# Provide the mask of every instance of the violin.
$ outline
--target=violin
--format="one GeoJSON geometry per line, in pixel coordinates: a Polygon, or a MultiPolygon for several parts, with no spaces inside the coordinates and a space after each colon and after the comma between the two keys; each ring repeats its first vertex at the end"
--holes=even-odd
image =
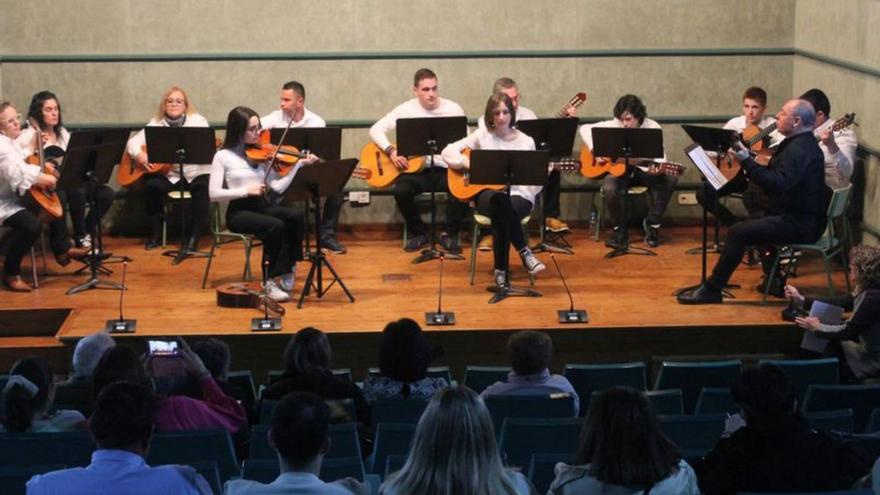
{"type": "Polygon", "coordinates": [[[280,176],[286,176],[298,161],[309,156],[309,152],[301,152],[297,147],[289,145],[284,145],[278,146],[270,142],[270,134],[268,130],[263,130],[260,134],[259,141],[256,143],[247,147],[245,152],[248,159],[255,162],[260,162],[268,160],[271,156],[275,157],[273,165],[280,176]]]}

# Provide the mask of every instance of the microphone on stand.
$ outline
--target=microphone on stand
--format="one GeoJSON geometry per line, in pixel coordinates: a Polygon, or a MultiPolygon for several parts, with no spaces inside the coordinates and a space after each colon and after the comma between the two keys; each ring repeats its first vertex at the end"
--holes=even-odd
{"type": "Polygon", "coordinates": [[[130,260],[127,256],[123,260],[123,268],[121,286],[118,309],[118,319],[107,320],[104,329],[110,333],[134,333],[137,323],[135,319],[125,319],[123,315],[123,297],[126,290],[125,282],[127,271],[127,266],[130,260]]]}
{"type": "Polygon", "coordinates": [[[570,306],[568,310],[557,310],[559,324],[560,323],[585,323],[589,321],[588,315],[586,310],[579,309],[575,309],[574,304],[573,297],[569,287],[563,274],[553,253],[549,252],[550,256],[569,298],[570,306]]]}
{"type": "Polygon", "coordinates": [[[426,324],[431,326],[448,325],[454,325],[456,321],[454,312],[442,312],[442,306],[443,268],[445,257],[445,253],[441,251],[438,257],[440,261],[439,268],[438,306],[436,312],[425,312],[425,320],[426,324]]]}

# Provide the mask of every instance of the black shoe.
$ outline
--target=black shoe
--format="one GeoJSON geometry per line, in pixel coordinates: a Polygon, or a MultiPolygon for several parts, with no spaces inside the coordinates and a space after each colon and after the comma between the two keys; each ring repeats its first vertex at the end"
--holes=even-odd
{"type": "Polygon", "coordinates": [[[707,284],[702,284],[702,285],[690,291],[680,293],[677,297],[677,301],[681,304],[695,305],[700,304],[715,304],[722,303],[723,299],[722,292],[719,290],[714,288],[707,284]]]}
{"type": "Polygon", "coordinates": [[[445,232],[440,235],[439,242],[442,248],[447,252],[451,254],[460,254],[462,250],[457,240],[457,236],[451,236],[445,232]]]}
{"type": "Polygon", "coordinates": [[[322,248],[333,253],[338,254],[343,254],[347,252],[346,247],[339,242],[335,236],[322,236],[321,240],[322,248]]]}
{"type": "Polygon", "coordinates": [[[183,248],[185,251],[189,251],[192,252],[197,251],[198,245],[198,237],[193,236],[193,237],[188,238],[187,242],[184,244],[183,248]]]}
{"type": "Polygon", "coordinates": [[[618,248],[623,247],[624,241],[624,232],[623,227],[615,227],[610,238],[606,239],[605,243],[606,247],[614,249],[618,248]]]}
{"type": "Polygon", "coordinates": [[[647,218],[643,220],[643,227],[645,234],[645,241],[648,246],[653,247],[657,247],[659,244],[659,225],[656,226],[649,224],[647,218]]]}
{"type": "MultiPolygon", "coordinates": [[[[773,278],[773,282],[770,287],[769,291],[767,291],[768,295],[784,299],[785,295],[784,291],[785,281],[778,276],[773,278]]],[[[756,291],[763,294],[765,292],[768,278],[764,276],[761,282],[756,287],[756,291]]]]}
{"type": "Polygon", "coordinates": [[[415,235],[409,238],[404,248],[405,252],[414,252],[419,250],[428,243],[428,238],[426,234],[418,234],[420,235],[415,235]]]}
{"type": "Polygon", "coordinates": [[[157,248],[161,246],[162,244],[161,238],[155,237],[151,238],[149,238],[145,244],[145,250],[152,250],[157,248]]]}

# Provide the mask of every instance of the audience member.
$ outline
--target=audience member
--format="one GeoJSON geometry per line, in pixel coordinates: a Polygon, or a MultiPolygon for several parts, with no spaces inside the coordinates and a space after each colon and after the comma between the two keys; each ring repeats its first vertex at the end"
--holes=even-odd
{"type": "MultiPolygon", "coordinates": [[[[308,327],[302,329],[291,339],[284,352],[285,369],[283,374],[272,381],[262,395],[262,399],[277,400],[292,391],[307,391],[329,400],[349,399],[353,400],[357,416],[356,420],[363,425],[370,425],[370,409],[360,388],[348,379],[334,375],[330,369],[332,358],[331,348],[326,334],[316,328],[308,327]]],[[[350,422],[356,418],[349,418],[350,422]]]]}
{"type": "Polygon", "coordinates": [[[214,337],[195,341],[191,346],[192,351],[199,357],[215,381],[222,385],[227,382],[229,369],[231,364],[231,353],[228,344],[214,337]]]}
{"type": "Polygon", "coordinates": [[[84,494],[94,495],[113,494],[142,495],[153,494],[210,495],[211,489],[207,482],[192,467],[170,465],[151,467],[145,462],[153,432],[152,416],[155,404],[152,391],[144,385],[127,382],[117,382],[108,385],[100,392],[89,425],[97,449],[92,455],[92,463],[84,468],[65,469],[35,476],[27,483],[27,494],[34,495],[63,493],[71,495],[84,494]]]}
{"type": "Polygon", "coordinates": [[[54,388],[52,373],[46,360],[42,357],[32,356],[16,362],[11,369],[8,381],[3,391],[4,416],[0,431],[17,432],[50,432],[67,431],[85,428],[85,417],[77,410],[58,410],[50,413],[54,388]]]}
{"type": "Polygon", "coordinates": [[[441,495],[528,495],[535,491],[521,473],[505,469],[501,461],[489,412],[482,400],[476,393],[465,387],[454,386],[443,389],[436,393],[429,403],[417,426],[408,458],[401,470],[389,476],[380,489],[380,493],[386,495],[432,494],[441,495]]]}
{"type": "Polygon", "coordinates": [[[91,414],[94,395],[92,389],[92,375],[96,365],[106,350],[116,345],[112,337],[105,332],[101,331],[82,338],[77,342],[72,359],[72,373],[67,380],[56,385],[54,403],[72,407],[87,417],[91,414]]]}
{"type": "Polygon", "coordinates": [[[369,493],[368,486],[351,478],[325,483],[318,478],[323,459],[331,447],[329,432],[329,407],[320,397],[308,392],[292,392],[284,397],[274,409],[268,439],[269,444],[276,450],[281,473],[272,483],[266,484],[248,480],[233,480],[226,483],[224,493],[230,495],[308,494],[312,495],[327,494],[340,495],[369,493]]]}
{"type": "Polygon", "coordinates": [[[439,390],[449,385],[445,379],[429,377],[427,372],[431,359],[431,348],[418,324],[413,320],[405,318],[388,324],[383,331],[379,349],[379,368],[381,376],[368,376],[364,383],[364,394],[367,400],[371,402],[381,399],[392,398],[410,398],[428,400],[439,390]]]}
{"type": "Polygon", "coordinates": [[[507,382],[498,382],[486,388],[481,394],[484,398],[493,395],[548,395],[558,393],[570,394],[574,398],[575,416],[579,410],[579,398],[570,382],[564,377],[560,375],[551,375],[548,368],[552,360],[553,352],[553,346],[550,337],[545,332],[529,331],[520,331],[511,335],[507,343],[508,355],[510,359],[512,370],[509,374],[507,382]]]}
{"type": "Polygon", "coordinates": [[[682,459],[675,446],[663,434],[650,402],[642,392],[627,387],[615,387],[604,392],[591,402],[585,422],[576,456],[576,465],[571,466],[561,463],[556,466],[556,477],[549,490],[549,495],[588,494],[627,494],[676,495],[699,494],[696,476],[692,468],[682,459]]]}
{"type": "Polygon", "coordinates": [[[722,438],[706,456],[694,463],[702,492],[708,495],[744,492],[807,492],[841,490],[849,488],[858,478],[870,471],[872,459],[865,459],[848,445],[821,431],[813,430],[797,412],[796,390],[781,368],[767,363],[745,369],[732,388],[734,398],[742,410],[746,425],[736,430],[728,437],[722,438]]]}
{"type": "MultiPolygon", "coordinates": [[[[797,317],[795,321],[797,325],[814,333],[818,337],[832,341],[838,345],[832,346],[832,351],[842,354],[842,376],[848,380],[862,380],[880,375],[880,248],[860,244],[850,250],[848,275],[852,289],[851,293],[835,298],[818,300],[843,307],[853,313],[851,318],[841,324],[823,324],[815,317],[797,317]]],[[[788,284],[785,288],[786,296],[790,298],[794,306],[810,309],[814,299],[803,297],[795,287],[788,284]]]]}

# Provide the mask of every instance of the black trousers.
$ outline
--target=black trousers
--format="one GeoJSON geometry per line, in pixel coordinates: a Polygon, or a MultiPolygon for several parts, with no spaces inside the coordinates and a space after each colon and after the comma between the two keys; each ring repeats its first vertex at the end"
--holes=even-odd
{"type": "Polygon", "coordinates": [[[302,216],[293,208],[278,206],[270,206],[263,196],[237,199],[230,202],[226,216],[227,227],[234,232],[256,235],[263,243],[262,267],[268,262],[268,277],[277,277],[291,272],[296,261],[303,259],[302,244],[304,226],[302,216]]]}
{"type": "MultiPolygon", "coordinates": [[[[421,235],[427,233],[427,227],[421,219],[415,200],[416,195],[423,192],[429,192],[433,189],[437,192],[448,192],[447,169],[440,167],[426,169],[416,174],[402,174],[395,183],[393,193],[397,205],[406,222],[411,235],[421,235]]],[[[446,231],[452,237],[457,236],[463,221],[469,210],[468,205],[454,198],[450,198],[447,208],[446,223],[446,231]]]]}
{"type": "Polygon", "coordinates": [[[4,263],[3,272],[3,276],[18,276],[21,272],[21,261],[33,245],[36,240],[39,236],[41,229],[41,224],[37,216],[27,210],[21,210],[4,220],[3,225],[12,229],[11,233],[8,233],[9,245],[4,263]]]}
{"type": "Polygon", "coordinates": [[[559,170],[553,170],[549,175],[545,186],[542,191],[543,199],[543,212],[545,218],[553,217],[558,219],[561,215],[560,203],[561,185],[561,174],[559,170]]]}
{"type": "Polygon", "coordinates": [[[322,237],[335,237],[339,218],[343,203],[343,197],[341,193],[337,195],[329,196],[324,199],[322,214],[321,219],[320,233],[322,237]]]}
{"type": "MultiPolygon", "coordinates": [[[[210,207],[209,186],[210,174],[203,174],[198,176],[190,182],[183,178],[184,189],[190,192],[192,196],[192,208],[189,217],[189,232],[191,237],[198,237],[205,232],[210,218],[210,207]]],[[[146,177],[145,182],[145,191],[146,211],[150,221],[151,230],[154,237],[161,235],[161,227],[164,216],[164,203],[169,192],[179,189],[180,185],[171,183],[166,176],[153,174],[146,177]]]]}
{"type": "Polygon", "coordinates": [[[66,196],[67,205],[73,228],[74,237],[78,239],[82,237],[86,234],[94,231],[96,224],[106,213],[112,205],[115,193],[108,185],[101,185],[98,189],[95,196],[97,210],[91,209],[86,213],[88,198],[87,186],[83,185],[63,192],[63,196],[66,196]]]}
{"type": "Polygon", "coordinates": [[[528,245],[520,221],[531,212],[533,206],[531,202],[519,196],[508,196],[504,191],[486,191],[482,192],[477,198],[476,205],[477,210],[480,214],[490,217],[492,221],[494,268],[498,270],[507,270],[509,266],[509,247],[511,243],[518,252],[528,245]]]}
{"type": "MultiPolygon", "coordinates": [[[[661,225],[662,217],[674,191],[678,177],[669,175],[651,175],[634,166],[627,186],[648,186],[649,202],[649,207],[647,219],[648,223],[654,225],[661,225]]],[[[626,198],[626,191],[621,190],[622,179],[607,174],[602,183],[602,189],[608,221],[606,222],[613,227],[624,227],[626,221],[623,217],[623,202],[626,198]]]]}
{"type": "Polygon", "coordinates": [[[816,241],[821,235],[825,227],[825,217],[797,217],[774,215],[765,217],[737,223],[728,230],[726,244],[716,264],[708,281],[711,286],[721,290],[727,283],[739,264],[748,246],[759,246],[768,248],[762,250],[762,265],[765,274],[769,274],[776,252],[770,247],[782,244],[797,243],[810,243],[816,241]]]}

